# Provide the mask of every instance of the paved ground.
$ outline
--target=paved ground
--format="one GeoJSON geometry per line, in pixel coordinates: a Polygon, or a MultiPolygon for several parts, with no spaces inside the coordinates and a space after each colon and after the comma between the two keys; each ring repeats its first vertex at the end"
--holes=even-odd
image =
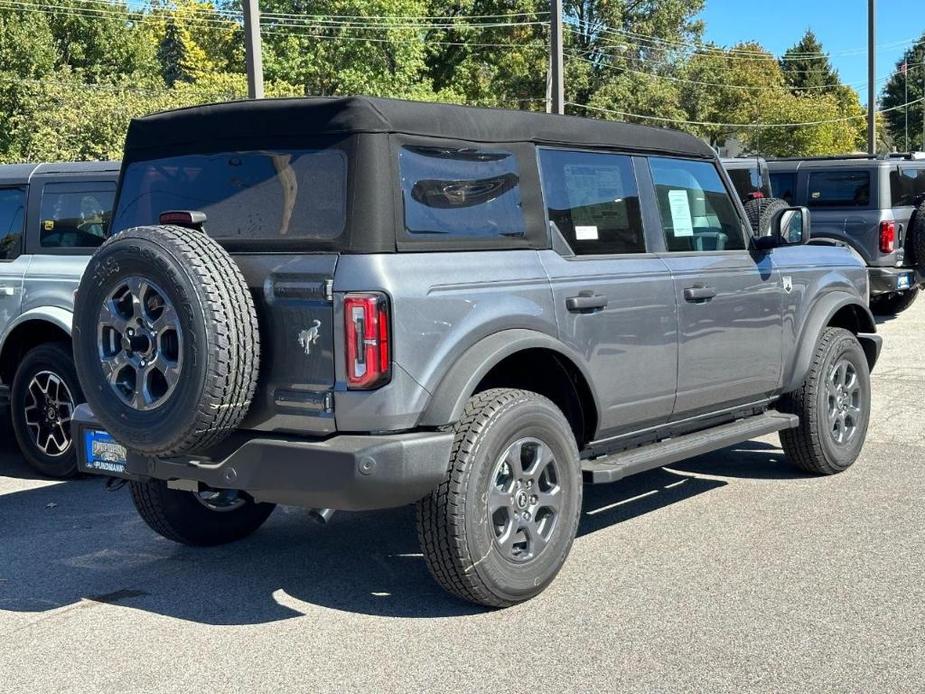
{"type": "Polygon", "coordinates": [[[36,479],[16,456],[7,425],[0,426],[0,692],[259,691],[567,691],[923,691],[925,682],[925,451],[918,414],[925,384],[925,300],[881,328],[887,345],[874,381],[876,402],[872,430],[861,461],[846,474],[826,479],[801,477],[782,458],[776,438],[754,442],[610,486],[588,488],[582,528],[568,564],[551,589],[528,605],[487,613],[453,601],[431,583],[418,552],[410,509],[371,514],[341,514],[325,529],[312,524],[303,511],[282,510],[254,537],[233,547],[197,551],[174,545],[151,534],[133,512],[126,490],[109,494],[96,479],[59,484],[36,479]]]}

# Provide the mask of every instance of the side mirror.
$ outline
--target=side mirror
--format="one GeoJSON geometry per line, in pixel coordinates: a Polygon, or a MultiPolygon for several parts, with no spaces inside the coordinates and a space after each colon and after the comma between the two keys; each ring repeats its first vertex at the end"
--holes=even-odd
{"type": "Polygon", "coordinates": [[[771,221],[768,236],[757,237],[753,239],[755,248],[762,250],[768,250],[779,247],[807,244],[811,237],[810,211],[805,207],[791,207],[782,209],[775,213],[771,221]]]}

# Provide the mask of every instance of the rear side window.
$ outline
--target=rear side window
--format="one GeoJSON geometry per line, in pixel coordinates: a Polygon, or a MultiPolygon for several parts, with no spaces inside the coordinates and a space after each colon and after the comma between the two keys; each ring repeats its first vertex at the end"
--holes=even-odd
{"type": "Polygon", "coordinates": [[[657,201],[667,248],[671,252],[700,252],[742,250],[746,247],[742,224],[729,194],[715,166],[712,162],[653,157],[649,161],[656,189],[657,201]]]}
{"type": "Polygon", "coordinates": [[[25,200],[26,196],[24,188],[1,188],[0,193],[0,260],[5,260],[17,257],[20,251],[21,240],[25,216],[25,200]]]}
{"type": "Polygon", "coordinates": [[[140,225],[157,224],[161,213],[170,210],[199,210],[207,215],[206,230],[210,236],[222,241],[297,238],[329,239],[337,236],[344,230],[346,218],[347,158],[342,150],[330,148],[317,150],[270,150],[225,152],[207,155],[188,155],[131,163],[125,171],[113,227],[113,232],[140,225]]]}
{"type": "Polygon", "coordinates": [[[797,177],[795,173],[772,173],[770,174],[771,188],[774,197],[783,199],[789,204],[793,204],[797,177]]]}
{"type": "Polygon", "coordinates": [[[577,255],[642,253],[646,252],[637,186],[631,160],[628,156],[612,154],[545,149],[541,149],[539,155],[543,192],[549,220],[559,231],[577,255]]]}
{"type": "Polygon", "coordinates": [[[515,154],[504,149],[465,147],[460,148],[405,145],[399,152],[399,159],[405,230],[412,235],[442,235],[448,237],[522,237],[526,234],[520,186],[520,177],[515,154]]]}
{"type": "Polygon", "coordinates": [[[896,171],[891,172],[891,197],[893,206],[905,206],[919,204],[925,196],[925,168],[901,168],[896,171]]]}
{"type": "Polygon", "coordinates": [[[41,202],[39,238],[42,249],[61,248],[94,248],[106,240],[115,192],[115,184],[108,182],[90,183],[52,183],[44,185],[41,202]]]}
{"type": "Polygon", "coordinates": [[[869,205],[870,199],[870,173],[865,171],[837,171],[833,172],[814,172],[809,175],[809,191],[807,204],[812,207],[865,207],[869,205]]]}
{"type": "Polygon", "coordinates": [[[757,166],[753,168],[733,168],[727,169],[728,174],[738,195],[743,201],[752,198],[757,193],[765,197],[770,196],[770,191],[762,178],[761,171],[757,166]]]}

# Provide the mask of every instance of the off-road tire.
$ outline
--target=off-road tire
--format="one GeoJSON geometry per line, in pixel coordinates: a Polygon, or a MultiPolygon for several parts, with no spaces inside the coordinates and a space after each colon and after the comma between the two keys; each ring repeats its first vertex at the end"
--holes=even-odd
{"type": "Polygon", "coordinates": [[[875,315],[888,316],[894,316],[908,309],[916,300],[920,292],[919,286],[900,292],[893,292],[871,297],[870,304],[870,309],[875,315]]]}
{"type": "Polygon", "coordinates": [[[913,212],[910,221],[905,244],[906,256],[905,260],[907,265],[914,267],[919,273],[925,275],[925,201],[922,201],[913,212]]]}
{"type": "Polygon", "coordinates": [[[842,328],[827,327],[818,339],[807,377],[800,387],[783,398],[779,404],[781,410],[798,415],[800,423],[796,428],[782,431],[780,437],[783,449],[793,463],[806,472],[823,475],[830,475],[844,471],[856,461],[864,444],[870,416],[870,380],[868,363],[863,348],[854,334],[842,328]],[[855,436],[844,446],[836,445],[828,423],[826,380],[832,368],[844,356],[853,366],[860,384],[862,413],[855,436]]]}
{"type": "Polygon", "coordinates": [[[770,235],[771,223],[776,213],[790,206],[785,200],[776,198],[757,198],[746,201],[744,204],[746,214],[752,229],[755,235],[760,237],[770,235]]]}
{"type": "Polygon", "coordinates": [[[506,607],[533,597],[549,586],[566,560],[577,531],[581,509],[582,481],[575,438],[564,415],[551,401],[533,392],[514,389],[492,389],[474,395],[467,404],[461,418],[454,428],[455,437],[446,477],[439,487],[417,503],[417,523],[419,539],[428,569],[436,581],[450,593],[464,600],[488,607],[506,607]],[[516,563],[502,555],[494,535],[493,522],[489,517],[487,500],[493,473],[502,455],[513,442],[532,436],[540,438],[560,462],[561,508],[545,549],[525,563],[516,563]]]}
{"type": "Polygon", "coordinates": [[[257,381],[260,353],[260,337],[254,301],[237,264],[218,243],[200,231],[174,226],[149,226],[129,229],[110,238],[96,251],[82,278],[75,302],[74,343],[76,368],[88,402],[102,426],[127,447],[150,455],[170,456],[203,450],[218,443],[239,425],[249,409],[257,381]],[[98,334],[101,307],[111,292],[129,277],[139,277],[156,285],[174,306],[182,333],[180,378],[173,391],[153,409],[141,410],[121,400],[107,381],[101,362],[98,334]]]}
{"type": "MultiPolygon", "coordinates": [[[[75,405],[82,403],[84,399],[75,369],[69,344],[53,342],[40,345],[26,353],[17,368],[10,391],[10,406],[13,431],[23,457],[30,466],[43,475],[55,478],[69,478],[78,474],[75,442],[70,441],[67,450],[59,455],[50,455],[40,449],[27,425],[25,408],[28,388],[34,377],[41,372],[51,372],[66,385],[75,405]]],[[[62,423],[70,436],[70,423],[62,423]]]]}
{"type": "Polygon", "coordinates": [[[243,539],[258,529],[273,512],[275,504],[257,503],[247,497],[241,506],[230,510],[216,511],[207,507],[197,500],[192,492],[169,489],[164,481],[152,480],[143,482],[135,481],[130,483],[132,500],[140,516],[150,528],[165,538],[178,543],[194,546],[215,546],[243,539]]]}

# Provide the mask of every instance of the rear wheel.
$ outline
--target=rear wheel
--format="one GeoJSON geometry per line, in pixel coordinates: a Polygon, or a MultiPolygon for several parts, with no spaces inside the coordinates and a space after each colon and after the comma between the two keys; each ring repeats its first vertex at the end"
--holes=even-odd
{"type": "Polygon", "coordinates": [[[781,409],[799,415],[799,427],[781,432],[782,447],[792,462],[805,471],[817,474],[835,474],[848,468],[856,461],[864,444],[869,420],[871,397],[869,369],[864,351],[854,334],[844,329],[831,327],[824,330],[818,341],[809,372],[802,386],[782,399],[781,409]]]}
{"type": "Polygon", "coordinates": [[[34,348],[27,353],[21,362],[14,377],[10,395],[13,430],[22,454],[29,465],[39,472],[50,477],[63,478],[74,476],[77,471],[76,453],[71,434],[71,419],[75,406],[83,401],[83,396],[77,377],[70,351],[65,343],[49,343],[34,348]]]}
{"type": "Polygon", "coordinates": [[[904,311],[910,307],[916,300],[920,291],[918,287],[914,287],[911,289],[900,292],[893,292],[872,297],[870,301],[870,307],[872,312],[878,315],[895,315],[904,311]]]}
{"type": "Polygon", "coordinates": [[[275,504],[257,503],[245,493],[232,490],[206,490],[198,493],[169,489],[165,481],[152,480],[145,482],[130,482],[133,502],[140,515],[150,528],[167,539],[183,544],[197,546],[219,545],[242,539],[257,530],[267,519],[275,508],[275,504]]]}
{"type": "Polygon", "coordinates": [[[472,396],[456,429],[456,438],[445,482],[417,504],[418,534],[428,568],[441,587],[460,598],[485,606],[504,607],[529,599],[548,587],[564,563],[577,531],[582,497],[581,475],[575,438],[562,412],[549,400],[532,392],[511,389],[492,389],[472,396]]]}

